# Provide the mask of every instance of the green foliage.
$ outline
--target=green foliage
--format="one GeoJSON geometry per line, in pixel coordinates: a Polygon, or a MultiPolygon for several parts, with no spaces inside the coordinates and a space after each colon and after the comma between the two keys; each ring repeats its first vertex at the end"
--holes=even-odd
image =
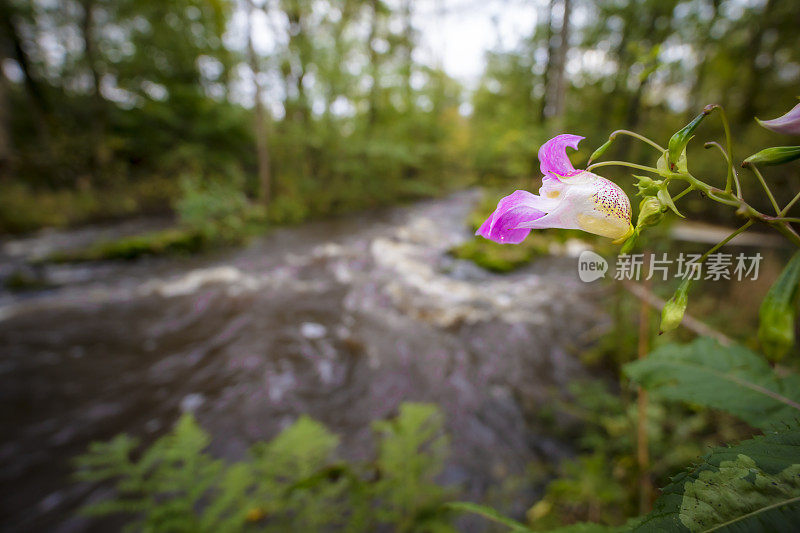
{"type": "Polygon", "coordinates": [[[378,479],[373,487],[378,501],[377,515],[382,521],[395,524],[400,532],[413,530],[413,524],[418,524],[430,529],[441,530],[447,524],[441,521],[437,508],[448,494],[445,490],[434,483],[435,477],[441,472],[448,449],[448,442],[441,430],[443,423],[442,415],[434,405],[409,403],[401,405],[399,416],[394,420],[374,422],[374,430],[381,437],[377,459],[378,479]]]}
{"type": "Polygon", "coordinates": [[[782,421],[794,419],[800,415],[800,392],[796,376],[779,377],[764,359],[746,348],[737,345],[724,347],[709,338],[700,338],[687,345],[670,344],[657,349],[644,359],[627,364],[624,368],[625,372],[631,379],[661,398],[688,402],[726,411],[740,418],[754,427],[769,428],[782,421]]]}
{"type": "Polygon", "coordinates": [[[192,232],[200,235],[209,242],[222,243],[234,243],[241,242],[247,236],[249,223],[264,219],[263,212],[250,203],[240,188],[231,180],[207,180],[202,182],[185,177],[181,182],[182,196],[176,204],[176,210],[179,216],[181,225],[192,232]]]}
{"type": "Polygon", "coordinates": [[[793,531],[800,518],[800,430],[795,423],[777,431],[770,431],[765,434],[729,447],[714,448],[701,462],[688,471],[677,475],[663,491],[653,510],[634,530],[644,532],[722,531],[755,532],[793,531]]]}
{"type": "Polygon", "coordinates": [[[759,310],[759,324],[758,337],[765,354],[772,360],[780,360],[794,344],[797,299],[798,289],[800,285],[800,252],[797,252],[782,271],[764,298],[759,310]]]}
{"type": "Polygon", "coordinates": [[[96,516],[121,513],[132,515],[127,529],[141,531],[231,532],[238,531],[370,531],[390,525],[397,531],[451,532],[448,514],[442,506],[449,493],[433,481],[443,466],[448,444],[442,433],[442,415],[433,405],[409,403],[401,405],[397,418],[374,424],[380,450],[373,466],[343,463],[335,460],[339,439],[318,422],[303,416],[271,441],[255,444],[245,460],[230,464],[214,458],[206,451],[211,439],[197,424],[191,415],[184,415],[170,433],[158,439],[136,458],[139,445],[137,440],[121,435],[106,443],[93,443],[86,454],[77,459],[79,480],[95,482],[114,481],[116,488],[116,497],[85,507],[83,512],[96,516]]]}

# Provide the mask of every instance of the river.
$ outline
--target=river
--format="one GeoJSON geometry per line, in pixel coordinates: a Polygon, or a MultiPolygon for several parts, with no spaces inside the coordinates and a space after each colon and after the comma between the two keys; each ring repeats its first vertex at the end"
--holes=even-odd
{"type": "MultiPolygon", "coordinates": [[[[244,247],[193,257],[41,267],[48,288],[0,295],[0,393],[3,405],[0,451],[3,530],[17,531],[99,531],[108,526],[74,515],[78,506],[107,495],[107,487],[72,482],[70,459],[85,450],[89,442],[127,432],[149,442],[169,429],[183,411],[191,410],[213,438],[212,453],[230,459],[240,458],[252,443],[272,437],[305,412],[341,436],[343,456],[360,460],[372,454],[370,421],[393,415],[402,400],[434,402],[445,411],[452,452],[441,482],[464,486],[464,497],[479,498],[509,475],[522,473],[531,460],[557,461],[571,452],[539,419],[536,412],[564,394],[566,383],[585,374],[574,354],[605,319],[596,313],[599,287],[578,281],[574,256],[546,257],[513,274],[495,275],[446,254],[450,247],[470,237],[463,220],[479,196],[469,191],[444,198],[275,230],[244,247]]],[[[6,272],[37,255],[164,223],[158,221],[42,234],[1,243],[0,266],[6,272]]]]}

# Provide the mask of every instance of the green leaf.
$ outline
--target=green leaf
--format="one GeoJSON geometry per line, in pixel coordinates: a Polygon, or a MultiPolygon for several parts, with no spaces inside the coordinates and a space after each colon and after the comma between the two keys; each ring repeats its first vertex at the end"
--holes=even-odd
{"type": "Polygon", "coordinates": [[[446,507],[459,511],[477,514],[492,521],[509,527],[511,531],[516,532],[532,533],[532,530],[523,524],[510,518],[506,517],[494,509],[490,507],[469,502],[453,502],[446,504],[446,507]]]}
{"type": "Polygon", "coordinates": [[[709,338],[700,338],[687,345],[669,344],[656,350],[643,359],[625,365],[624,372],[633,380],[649,391],[665,399],[684,401],[726,411],[759,428],[769,428],[779,422],[800,417],[800,389],[791,385],[795,380],[788,378],[778,378],[764,358],[739,345],[724,347],[709,338]]]}
{"type": "Polygon", "coordinates": [[[760,532],[795,531],[800,519],[800,429],[796,424],[778,431],[773,431],[731,447],[717,447],[705,456],[699,465],[674,477],[671,484],[664,488],[652,511],[633,530],[637,532],[705,532],[709,531],[760,532]]]}
{"type": "Polygon", "coordinates": [[[796,302],[800,280],[800,252],[796,252],[769,290],[760,307],[759,314],[760,321],[758,335],[764,353],[772,360],[780,360],[794,344],[795,328],[796,302]]]}

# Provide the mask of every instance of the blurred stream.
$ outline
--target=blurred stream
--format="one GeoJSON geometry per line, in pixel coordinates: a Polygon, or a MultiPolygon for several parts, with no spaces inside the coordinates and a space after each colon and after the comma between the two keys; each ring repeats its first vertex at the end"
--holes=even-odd
{"type": "MultiPolygon", "coordinates": [[[[400,401],[433,401],[444,409],[453,452],[441,482],[462,484],[466,497],[480,497],[510,474],[521,474],[532,459],[554,461],[569,453],[569,443],[559,442],[537,419],[537,410],[563,394],[566,383],[584,374],[573,353],[591,340],[584,337],[605,319],[594,314],[599,287],[578,281],[574,256],[549,257],[510,275],[495,275],[447,255],[446,249],[470,237],[463,220],[479,196],[471,191],[441,199],[276,230],[244,247],[194,258],[167,258],[42,267],[50,288],[19,293],[0,292],[0,393],[2,400],[0,455],[3,530],[18,531],[102,531],[102,524],[73,516],[79,505],[103,496],[107,488],[71,482],[69,459],[85,450],[89,442],[126,432],[150,441],[169,429],[183,410],[194,411],[202,427],[213,435],[213,453],[235,460],[256,440],[271,438],[304,412],[342,436],[342,453],[348,458],[366,458],[372,451],[370,421],[393,415],[400,401]]],[[[94,238],[91,230],[75,230],[4,242],[0,256],[0,270],[57,247],[76,246],[94,238]]],[[[106,237],[141,229],[131,223],[98,232],[106,237]]],[[[168,221],[148,221],[143,226],[158,227],[168,221]]]]}

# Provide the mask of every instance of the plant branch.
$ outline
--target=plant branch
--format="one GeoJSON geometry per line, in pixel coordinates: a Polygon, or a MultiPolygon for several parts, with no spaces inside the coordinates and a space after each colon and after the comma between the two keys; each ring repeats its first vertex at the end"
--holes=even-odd
{"type": "Polygon", "coordinates": [[[678,200],[693,190],[694,190],[694,186],[693,185],[689,185],[688,187],[681,192],[672,198],[673,202],[678,200]]]}
{"type": "Polygon", "coordinates": [[[610,134],[609,139],[613,139],[619,134],[627,135],[640,140],[650,145],[659,151],[663,153],[665,149],[650,139],[644,136],[634,132],[627,130],[616,130],[610,134]]]}
{"type": "MultiPolygon", "coordinates": [[[[723,107],[717,104],[712,104],[705,107],[710,111],[716,109],[720,112],[725,134],[728,159],[732,162],[734,159],[732,152],[732,141],[728,119],[723,107]]],[[[733,173],[730,169],[727,178],[725,192],[731,192],[732,183],[731,182],[733,173]]]]}
{"type": "Polygon", "coordinates": [[[779,214],[779,216],[784,216],[795,203],[799,200],[800,200],[800,192],[798,192],[795,196],[783,209],[779,214]]]}
{"type": "Polygon", "coordinates": [[[766,182],[761,173],[755,165],[751,163],[745,165],[743,162],[743,166],[752,170],[757,177],[759,181],[766,193],[769,199],[775,210],[776,214],[780,215],[781,211],[776,201],[772,192],[766,182]]]}
{"type": "MultiPolygon", "coordinates": [[[[712,146],[717,148],[725,159],[728,167],[728,174],[726,183],[730,183],[731,177],[734,181],[736,186],[736,196],[742,199],[741,188],[737,172],[732,161],[723,147],[718,142],[708,142],[703,146],[707,149],[712,147],[712,146]]],[[[726,185],[726,191],[730,193],[730,187],[726,185]]]]}
{"type": "Polygon", "coordinates": [[[622,161],[604,161],[589,165],[585,170],[590,171],[594,168],[605,166],[623,166],[637,169],[661,175],[660,171],[655,168],[622,161]]]}

